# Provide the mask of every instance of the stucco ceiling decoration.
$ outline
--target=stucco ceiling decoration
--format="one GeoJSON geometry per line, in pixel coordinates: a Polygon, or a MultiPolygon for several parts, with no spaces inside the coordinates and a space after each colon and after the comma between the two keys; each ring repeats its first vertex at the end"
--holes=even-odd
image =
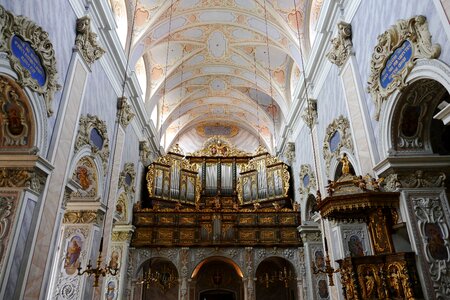
{"type": "MultiPolygon", "coordinates": [[[[308,14],[313,14],[316,21],[322,0],[138,0],[135,22],[137,26],[132,48],[136,56],[144,56],[145,68],[148,74],[145,105],[149,113],[157,107],[160,116],[154,120],[155,127],[161,131],[161,145],[168,149],[176,141],[187,141],[180,136],[189,134],[193,138],[201,138],[195,128],[206,122],[220,122],[223,127],[237,126],[239,132],[246,132],[262,142],[271,151],[275,132],[282,127],[289,113],[292,101],[292,86],[298,82],[301,61],[297,27],[299,21],[300,36],[308,35],[310,31],[303,21],[309,18],[308,14]]],[[[132,9],[132,1],[124,0],[127,6],[128,20],[132,9]]],[[[307,41],[302,48],[309,48],[307,41]]],[[[180,144],[183,149],[187,146],[180,144]]],[[[116,2],[122,0],[110,0],[116,2]]]]}

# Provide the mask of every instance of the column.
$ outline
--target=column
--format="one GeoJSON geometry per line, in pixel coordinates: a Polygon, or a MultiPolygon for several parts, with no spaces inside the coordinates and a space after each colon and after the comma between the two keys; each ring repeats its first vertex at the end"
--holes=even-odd
{"type": "MultiPolygon", "coordinates": [[[[326,293],[326,291],[321,291],[324,287],[328,288],[328,280],[325,274],[313,274],[312,269],[313,265],[320,269],[324,267],[325,259],[325,253],[323,248],[322,237],[318,224],[312,225],[302,225],[298,228],[302,238],[303,242],[305,260],[304,264],[306,271],[305,277],[306,299],[312,299],[310,300],[320,299],[319,293],[326,293]],[[324,285],[323,280],[326,284],[324,285]]],[[[326,298],[325,296],[320,298],[326,298]]]]}
{"type": "MultiPolygon", "coordinates": [[[[106,215],[104,232],[103,249],[110,249],[111,237],[113,237],[112,230],[116,204],[117,198],[117,194],[119,183],[119,176],[122,166],[122,157],[125,139],[126,128],[129,124],[134,116],[134,115],[126,97],[122,97],[118,99],[117,106],[118,107],[117,114],[117,119],[115,131],[115,140],[112,141],[113,146],[112,157],[111,156],[112,162],[109,176],[109,183],[105,192],[105,196],[108,202],[108,205],[106,215]]],[[[101,295],[97,292],[94,299],[100,299],[101,295]]],[[[105,285],[106,279],[102,283],[102,289],[98,290],[105,290],[105,285]]]]}
{"type": "Polygon", "coordinates": [[[0,272],[0,299],[18,299],[22,297],[22,286],[25,280],[24,274],[28,267],[27,263],[31,254],[31,242],[35,233],[34,229],[37,219],[37,210],[44,196],[46,187],[46,182],[52,168],[49,163],[37,156],[33,155],[6,155],[0,155],[0,272]]]}
{"type": "Polygon", "coordinates": [[[107,275],[105,279],[104,289],[102,295],[102,299],[106,299],[107,297],[111,297],[111,299],[127,299],[126,295],[127,293],[127,282],[132,279],[127,278],[127,273],[129,261],[129,249],[131,240],[135,227],[132,225],[115,225],[113,228],[108,257],[104,262],[112,268],[119,268],[117,276],[107,275]]]}
{"type": "Polygon", "coordinates": [[[47,290],[51,267],[55,251],[57,236],[60,226],[63,213],[61,210],[61,205],[65,191],[66,179],[69,175],[70,162],[73,155],[73,147],[85,89],[88,76],[90,71],[89,67],[84,60],[78,50],[74,50],[68,72],[67,79],[67,83],[64,89],[59,111],[55,126],[54,137],[50,145],[49,158],[54,167],[54,170],[49,177],[48,188],[45,193],[40,208],[41,213],[36,224],[37,232],[35,239],[35,243],[32,249],[32,256],[24,290],[24,299],[36,299],[47,293],[47,290]]]}

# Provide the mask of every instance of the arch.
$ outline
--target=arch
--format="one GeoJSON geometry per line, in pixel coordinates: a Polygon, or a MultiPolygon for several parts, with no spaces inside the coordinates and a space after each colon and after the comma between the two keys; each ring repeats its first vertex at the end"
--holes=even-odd
{"type": "Polygon", "coordinates": [[[29,133],[33,138],[31,144],[26,147],[28,152],[34,152],[44,158],[47,154],[49,141],[48,140],[47,108],[43,96],[27,87],[22,87],[17,85],[17,83],[19,79],[17,75],[11,68],[8,60],[4,58],[0,58],[0,76],[10,79],[23,93],[26,100],[26,104],[30,111],[30,121],[32,125],[29,133]]]}
{"type": "Polygon", "coordinates": [[[231,259],[223,256],[213,256],[206,258],[197,264],[191,274],[191,278],[196,278],[200,269],[207,263],[210,262],[215,261],[219,261],[224,262],[232,266],[236,272],[241,278],[244,276],[242,271],[238,264],[231,259]]]}
{"type": "Polygon", "coordinates": [[[281,300],[296,299],[297,289],[297,273],[293,264],[288,259],[276,256],[270,256],[261,261],[256,268],[255,277],[257,278],[255,286],[256,288],[256,299],[272,299],[276,298],[281,300]]]}
{"type": "MultiPolygon", "coordinates": [[[[67,179],[75,182],[79,185],[77,191],[75,193],[76,197],[87,197],[94,198],[97,200],[102,197],[103,193],[104,172],[103,171],[102,160],[96,155],[92,153],[90,148],[86,145],[77,152],[72,159],[70,170],[70,177],[67,179]],[[82,162],[89,162],[92,167],[91,172],[95,177],[95,190],[95,195],[91,193],[86,193],[86,189],[83,189],[83,185],[79,183],[80,179],[77,179],[77,166],[86,165],[82,162]]],[[[88,191],[92,191],[93,189],[88,188],[88,191]]]]}
{"type": "Polygon", "coordinates": [[[339,169],[342,167],[341,159],[342,155],[346,155],[350,164],[350,174],[354,175],[359,174],[361,174],[361,170],[357,162],[356,158],[351,152],[346,149],[342,149],[340,153],[341,156],[336,156],[331,159],[330,164],[330,178],[333,180],[337,180],[343,172],[339,169]]]}
{"type": "MultiPolygon", "coordinates": [[[[379,149],[378,149],[382,159],[384,159],[394,151],[395,147],[393,143],[394,128],[396,120],[395,115],[399,105],[402,105],[401,98],[405,95],[404,90],[397,90],[392,93],[384,103],[381,111],[380,118],[379,134],[380,138],[379,149]]],[[[442,85],[448,93],[450,90],[450,67],[438,60],[434,59],[419,59],[406,80],[406,85],[409,86],[423,79],[431,79],[442,85]]]]}

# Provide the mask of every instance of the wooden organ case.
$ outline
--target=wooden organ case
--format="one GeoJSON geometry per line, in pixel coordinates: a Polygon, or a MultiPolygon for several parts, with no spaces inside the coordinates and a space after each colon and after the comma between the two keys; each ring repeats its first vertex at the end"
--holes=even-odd
{"type": "Polygon", "coordinates": [[[181,246],[185,247],[226,246],[300,246],[300,238],[296,228],[300,223],[298,206],[292,204],[289,173],[288,166],[271,155],[260,146],[253,155],[236,149],[225,140],[215,137],[206,142],[203,149],[187,156],[182,155],[180,149],[176,146],[165,156],[161,157],[149,166],[146,178],[147,182],[148,196],[135,205],[133,222],[136,227],[132,242],[133,247],[170,247],[181,246]]]}

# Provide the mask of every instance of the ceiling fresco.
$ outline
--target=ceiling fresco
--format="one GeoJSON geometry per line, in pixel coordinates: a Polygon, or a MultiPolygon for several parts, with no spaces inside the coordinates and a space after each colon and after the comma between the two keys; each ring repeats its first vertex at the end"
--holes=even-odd
{"type": "Polygon", "coordinates": [[[173,143],[179,143],[184,150],[196,151],[208,137],[208,131],[224,134],[232,130],[235,134],[232,138],[252,147],[260,143],[272,151],[289,114],[295,95],[294,91],[299,83],[302,59],[301,53],[307,54],[315,36],[314,28],[317,23],[323,0],[111,0],[111,5],[116,16],[119,36],[123,45],[131,42],[131,63],[135,68],[145,100],[145,106],[153,124],[160,133],[160,143],[167,151],[173,143]]]}

